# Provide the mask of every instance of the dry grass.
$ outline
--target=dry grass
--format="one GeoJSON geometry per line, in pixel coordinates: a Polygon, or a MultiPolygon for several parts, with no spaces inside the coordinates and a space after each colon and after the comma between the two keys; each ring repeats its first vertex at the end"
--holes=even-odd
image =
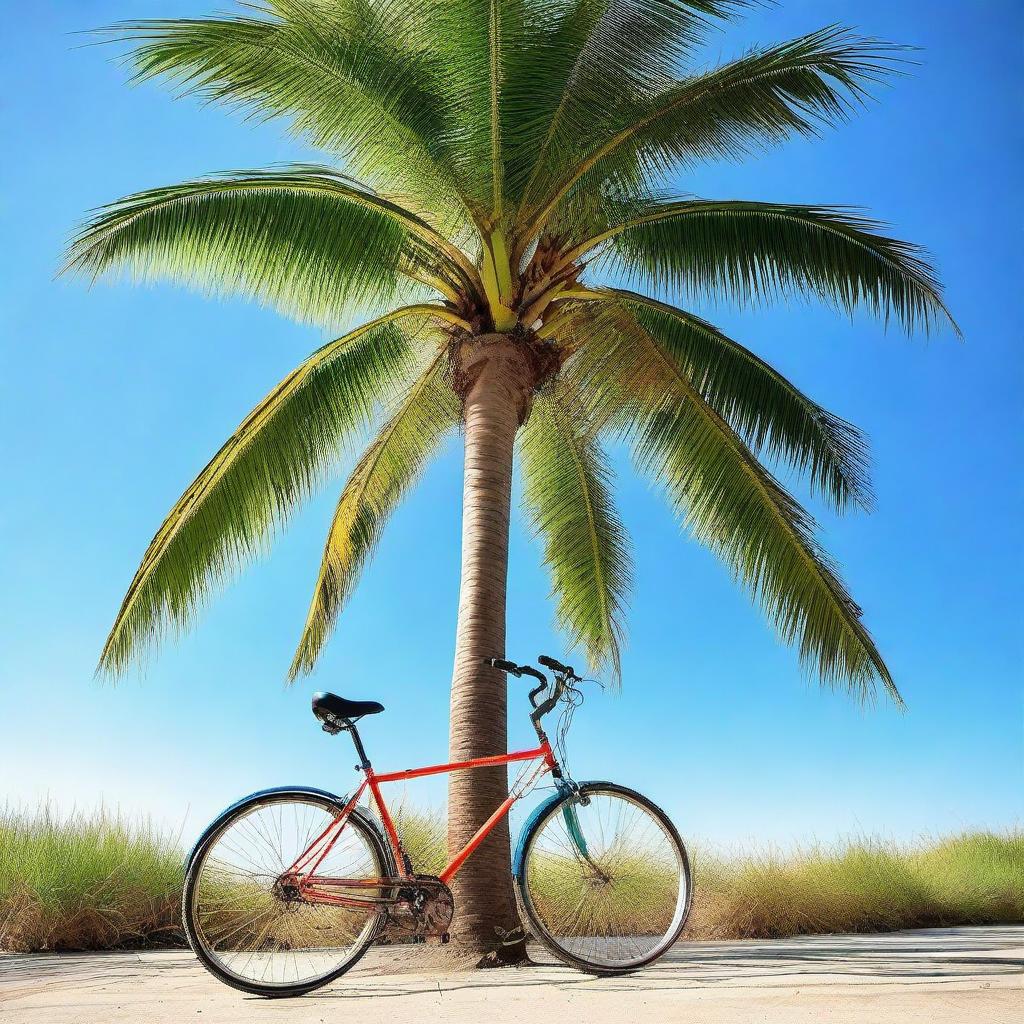
{"type": "Polygon", "coordinates": [[[177,840],[161,834],[144,823],[129,823],[104,811],[59,818],[46,808],[30,815],[0,808],[0,948],[22,951],[92,949],[181,943],[180,900],[182,881],[182,856],[177,840]]]}
{"type": "Polygon", "coordinates": [[[1024,835],[974,832],[908,846],[868,839],[789,853],[755,853],[725,860],[699,851],[695,859],[696,890],[694,908],[687,934],[695,938],[766,938],[830,932],[873,932],[912,928],[1024,922],[1024,835]]]}
{"type": "MultiPolygon", "coordinates": [[[[699,850],[695,856],[696,898],[687,934],[693,938],[779,937],[788,935],[1024,921],[1024,835],[974,832],[909,847],[867,839],[786,854],[758,852],[724,858],[699,850]]],[[[131,824],[107,813],[59,818],[46,809],[34,814],[0,811],[0,948],[19,950],[59,950],[181,944],[179,914],[183,856],[178,842],[144,824],[131,824]]],[[[444,817],[403,807],[398,816],[409,852],[420,873],[437,873],[444,861],[444,817]]]]}

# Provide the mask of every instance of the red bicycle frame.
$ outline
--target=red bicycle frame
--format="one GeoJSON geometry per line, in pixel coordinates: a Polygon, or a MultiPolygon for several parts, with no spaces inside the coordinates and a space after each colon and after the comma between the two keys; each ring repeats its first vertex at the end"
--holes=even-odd
{"type": "Polygon", "coordinates": [[[280,879],[296,886],[301,897],[309,902],[364,907],[368,904],[386,904],[394,901],[384,896],[343,895],[330,889],[379,889],[398,884],[406,884],[414,878],[408,867],[396,828],[380,789],[380,785],[455,771],[530,761],[537,761],[531,772],[524,770],[512,785],[510,793],[465,845],[451,860],[440,874],[440,880],[447,884],[519,798],[523,796],[538,778],[558,767],[547,737],[538,730],[541,742],[537,748],[465,761],[379,774],[364,760],[364,779],[339,815],[310,844],[280,879]],[[317,876],[316,871],[338,840],[350,815],[367,788],[371,794],[400,874],[398,878],[357,879],[317,876]]]}

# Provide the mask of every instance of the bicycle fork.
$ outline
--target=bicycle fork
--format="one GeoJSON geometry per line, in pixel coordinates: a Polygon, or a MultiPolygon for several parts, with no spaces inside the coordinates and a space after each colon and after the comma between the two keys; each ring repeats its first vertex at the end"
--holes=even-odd
{"type": "MultiPolygon", "coordinates": [[[[611,879],[594,861],[590,856],[587,844],[580,825],[574,799],[565,803],[562,808],[562,815],[567,831],[580,858],[587,863],[603,883],[609,883],[611,879]]],[[[577,799],[585,800],[577,795],[577,799]]]]}

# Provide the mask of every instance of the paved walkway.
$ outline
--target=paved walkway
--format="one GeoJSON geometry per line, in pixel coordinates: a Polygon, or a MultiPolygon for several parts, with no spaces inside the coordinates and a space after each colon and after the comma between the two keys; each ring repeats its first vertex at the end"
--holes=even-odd
{"type": "Polygon", "coordinates": [[[434,1024],[500,1024],[548,1019],[566,1024],[619,1024],[638,1021],[725,1024],[827,1021],[831,1024],[915,1022],[930,1024],[1017,1024],[1024,1006],[1024,926],[933,930],[862,936],[817,936],[786,940],[680,944],[658,964],[626,978],[591,978],[547,961],[533,967],[459,973],[425,973],[406,948],[398,962],[375,950],[351,973],[317,993],[299,999],[269,1000],[248,997],[217,982],[186,952],[37,955],[0,955],[0,1020],[5,1024],[180,1024],[248,1024],[252,1022],[434,1024]]]}

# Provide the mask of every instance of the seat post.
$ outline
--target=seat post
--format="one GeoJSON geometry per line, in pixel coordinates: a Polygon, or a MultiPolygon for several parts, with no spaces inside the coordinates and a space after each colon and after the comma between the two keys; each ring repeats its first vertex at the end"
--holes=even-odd
{"type": "Polygon", "coordinates": [[[371,763],[367,756],[359,735],[354,721],[350,719],[344,719],[345,726],[351,733],[357,754],[360,760],[358,767],[365,771],[371,768],[371,763]]]}

